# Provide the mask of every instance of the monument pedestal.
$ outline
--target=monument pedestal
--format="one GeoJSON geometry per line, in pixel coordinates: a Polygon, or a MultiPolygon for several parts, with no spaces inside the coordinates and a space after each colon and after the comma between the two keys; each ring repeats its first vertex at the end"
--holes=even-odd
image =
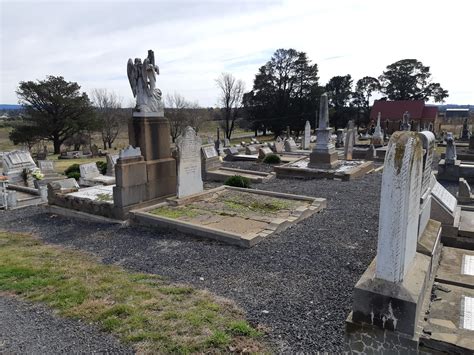
{"type": "Polygon", "coordinates": [[[310,154],[310,160],[307,168],[322,169],[331,169],[335,168],[338,164],[338,153],[336,152],[334,144],[331,141],[331,131],[327,128],[318,128],[316,131],[317,137],[317,141],[316,145],[314,149],[310,154]]]}
{"type": "Polygon", "coordinates": [[[447,163],[445,159],[441,159],[438,165],[438,170],[437,179],[440,180],[453,181],[457,182],[459,181],[460,173],[460,168],[461,162],[460,160],[456,160],[453,162],[448,162],[447,163]]]}

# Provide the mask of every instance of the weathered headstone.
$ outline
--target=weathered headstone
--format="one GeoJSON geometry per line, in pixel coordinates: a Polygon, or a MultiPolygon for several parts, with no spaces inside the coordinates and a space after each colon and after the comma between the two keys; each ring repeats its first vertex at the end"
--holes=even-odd
{"type": "Polygon", "coordinates": [[[287,152],[293,152],[297,150],[297,147],[295,142],[293,138],[289,137],[291,138],[286,139],[284,143],[284,150],[287,152]]]}
{"type": "Polygon", "coordinates": [[[209,159],[214,157],[218,157],[218,154],[215,148],[216,147],[214,147],[210,145],[204,145],[206,146],[202,146],[202,152],[204,156],[205,159],[209,159]]]}
{"type": "Polygon", "coordinates": [[[109,176],[115,176],[115,166],[119,157],[119,155],[117,154],[107,154],[106,156],[107,166],[106,175],[109,176]]]}
{"type": "Polygon", "coordinates": [[[404,278],[416,253],[418,234],[419,212],[422,176],[422,160],[423,152],[421,140],[416,133],[406,132],[395,132],[390,139],[386,155],[382,179],[382,186],[379,216],[379,227],[376,268],[376,277],[394,283],[401,282],[404,278]]]}
{"type": "Polygon", "coordinates": [[[239,149],[238,151],[237,147],[229,147],[225,149],[224,148],[224,153],[227,155],[235,155],[239,154],[239,149]]]}
{"type": "Polygon", "coordinates": [[[16,150],[17,151],[6,152],[3,154],[2,161],[3,172],[8,178],[10,184],[20,184],[25,183],[29,186],[33,185],[32,179],[30,178],[25,181],[25,171],[30,173],[36,171],[38,169],[32,158],[30,153],[28,151],[16,150]]]}
{"type": "Polygon", "coordinates": [[[54,162],[50,160],[38,160],[38,166],[41,172],[46,175],[47,174],[54,174],[56,173],[54,167],[54,162]]]}
{"type": "Polygon", "coordinates": [[[201,171],[201,155],[200,151],[202,142],[201,139],[191,127],[186,127],[183,135],[177,138],[176,143],[179,157],[178,162],[177,196],[180,198],[195,194],[203,191],[203,185],[201,171]]]}
{"type": "Polygon", "coordinates": [[[80,170],[81,178],[86,179],[92,179],[101,175],[95,162],[90,163],[82,164],[79,166],[80,170]]]}
{"type": "Polygon", "coordinates": [[[450,165],[455,163],[457,156],[456,152],[456,148],[453,135],[452,136],[452,132],[448,132],[447,134],[446,141],[446,149],[445,160],[446,164],[450,165]]]}
{"type": "Polygon", "coordinates": [[[278,136],[275,142],[275,152],[278,153],[283,153],[284,151],[284,141],[279,137],[278,136]]]}
{"type": "Polygon", "coordinates": [[[258,153],[257,147],[253,145],[250,145],[246,147],[245,152],[246,155],[257,155],[258,153]]]}
{"type": "Polygon", "coordinates": [[[79,186],[75,178],[69,178],[65,179],[51,182],[48,185],[48,189],[50,189],[56,192],[62,193],[66,193],[73,192],[79,190],[79,186]]]}
{"type": "Polygon", "coordinates": [[[352,160],[353,150],[355,142],[355,131],[354,124],[352,120],[350,120],[348,124],[348,127],[347,132],[345,138],[344,150],[344,154],[345,160],[352,160]]]}
{"type": "Polygon", "coordinates": [[[309,121],[306,121],[305,127],[303,140],[302,143],[302,149],[306,150],[311,148],[310,147],[311,131],[311,126],[309,121]]]}
{"type": "Polygon", "coordinates": [[[273,151],[268,147],[263,147],[258,150],[259,159],[263,160],[266,156],[273,153],[273,151]]]}
{"type": "Polygon", "coordinates": [[[91,147],[91,151],[92,157],[96,157],[99,156],[99,149],[97,145],[95,144],[94,143],[91,147]]]}
{"type": "Polygon", "coordinates": [[[335,144],[336,148],[339,148],[344,146],[344,130],[342,129],[338,129],[336,132],[336,142],[335,144]]]}
{"type": "Polygon", "coordinates": [[[420,207],[419,230],[419,236],[422,233],[429,221],[431,214],[431,190],[433,185],[432,174],[432,167],[435,148],[435,137],[433,133],[429,131],[423,131],[418,134],[422,142],[423,151],[422,172],[422,179],[421,190],[420,207]]]}
{"type": "Polygon", "coordinates": [[[133,148],[135,147],[131,146],[130,144],[127,148],[123,149],[119,152],[119,158],[127,158],[138,157],[142,155],[140,147],[133,148]]]}
{"type": "Polygon", "coordinates": [[[463,124],[461,135],[461,140],[466,141],[470,139],[471,134],[468,127],[468,120],[469,119],[465,118],[463,124]]]}
{"type": "Polygon", "coordinates": [[[381,118],[381,114],[379,111],[377,119],[377,124],[375,128],[374,132],[372,136],[372,144],[380,146],[381,144],[382,146],[384,142],[384,138],[383,133],[381,127],[381,122],[380,124],[381,118]]]}

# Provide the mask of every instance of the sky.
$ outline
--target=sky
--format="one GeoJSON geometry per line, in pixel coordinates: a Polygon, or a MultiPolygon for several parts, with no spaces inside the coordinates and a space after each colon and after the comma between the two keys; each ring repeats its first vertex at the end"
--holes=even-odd
{"type": "Polygon", "coordinates": [[[146,58],[148,49],[154,49],[156,63],[160,69],[157,85],[164,95],[178,93],[187,99],[204,107],[217,106],[219,93],[215,80],[222,72],[227,72],[244,81],[247,91],[251,90],[257,69],[266,63],[277,48],[292,48],[306,53],[311,61],[318,64],[320,84],[324,85],[332,76],[350,74],[355,81],[365,76],[378,77],[388,65],[402,59],[413,58],[430,67],[432,79],[450,92],[446,104],[474,104],[474,72],[472,68],[472,15],[474,11],[474,0],[443,1],[399,0],[265,1],[218,0],[210,1],[112,1],[106,0],[44,1],[0,0],[0,69],[0,104],[14,104],[18,102],[15,92],[20,81],[44,79],[48,75],[61,75],[68,81],[76,81],[89,95],[94,88],[104,88],[119,95],[123,106],[131,106],[134,101],[126,73],[126,64],[129,58],[146,58]]]}

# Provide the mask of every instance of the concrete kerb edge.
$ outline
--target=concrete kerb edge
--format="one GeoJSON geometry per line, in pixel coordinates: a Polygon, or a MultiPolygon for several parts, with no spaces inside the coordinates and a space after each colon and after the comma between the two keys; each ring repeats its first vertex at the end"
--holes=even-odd
{"type": "Polygon", "coordinates": [[[74,210],[54,205],[46,205],[45,207],[48,213],[60,215],[67,217],[81,219],[90,221],[106,223],[113,224],[118,224],[124,226],[129,225],[130,221],[128,220],[123,221],[92,214],[76,210],[74,210]]]}

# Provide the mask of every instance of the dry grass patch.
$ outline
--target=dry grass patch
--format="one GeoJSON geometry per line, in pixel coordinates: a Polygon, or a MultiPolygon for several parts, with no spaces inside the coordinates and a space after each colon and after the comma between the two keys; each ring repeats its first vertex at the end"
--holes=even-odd
{"type": "Polygon", "coordinates": [[[33,301],[44,302],[64,316],[80,318],[98,323],[102,328],[119,336],[124,342],[129,343],[139,352],[152,353],[174,352],[181,353],[239,351],[265,352],[265,347],[261,341],[261,333],[257,331],[245,321],[242,313],[232,303],[221,300],[207,292],[198,290],[188,286],[173,284],[156,275],[128,272],[117,266],[100,264],[95,258],[83,252],[68,250],[45,244],[38,239],[28,235],[0,231],[0,291],[12,292],[33,301]]]}

